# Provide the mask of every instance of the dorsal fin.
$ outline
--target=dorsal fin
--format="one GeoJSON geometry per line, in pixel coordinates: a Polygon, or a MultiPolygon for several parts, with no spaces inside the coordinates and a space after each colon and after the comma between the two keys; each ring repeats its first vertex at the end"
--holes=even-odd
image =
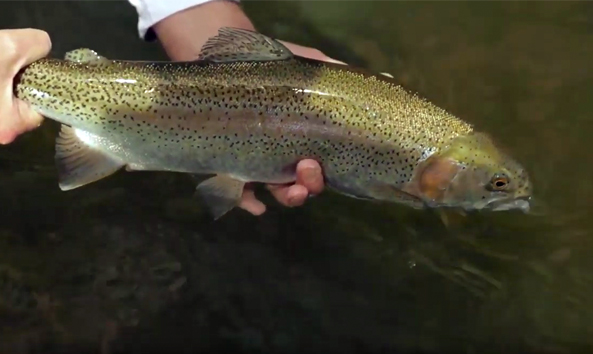
{"type": "Polygon", "coordinates": [[[237,28],[224,27],[219,30],[218,35],[210,38],[203,46],[198,60],[220,63],[239,61],[267,61],[284,60],[294,57],[290,50],[278,41],[256,32],[237,28]]]}

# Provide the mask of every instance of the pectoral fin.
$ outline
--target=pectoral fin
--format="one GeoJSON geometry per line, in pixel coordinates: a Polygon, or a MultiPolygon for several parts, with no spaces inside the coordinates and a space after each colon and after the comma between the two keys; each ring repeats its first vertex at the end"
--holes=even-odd
{"type": "Polygon", "coordinates": [[[427,206],[422,202],[422,200],[412,195],[400,190],[391,187],[389,192],[396,198],[399,203],[403,204],[415,209],[423,209],[427,206]]]}
{"type": "Polygon", "coordinates": [[[225,175],[218,175],[201,182],[196,189],[196,194],[205,204],[214,218],[214,219],[218,219],[238,205],[241,199],[245,182],[237,180],[225,175]]]}
{"type": "Polygon", "coordinates": [[[408,206],[415,209],[424,209],[425,205],[422,200],[415,196],[403,191],[395,186],[388,184],[378,183],[368,185],[367,187],[371,194],[378,200],[390,200],[394,202],[408,206]]]}
{"type": "Polygon", "coordinates": [[[421,199],[402,190],[392,185],[378,182],[370,183],[366,183],[363,185],[356,185],[356,184],[347,186],[331,179],[327,179],[326,182],[328,186],[340,193],[353,198],[372,201],[388,201],[395,202],[409,206],[416,209],[423,209],[425,206],[421,199]]]}
{"type": "Polygon", "coordinates": [[[55,159],[59,177],[59,186],[63,191],[74,189],[87,184],[97,181],[114,173],[125,165],[125,162],[106,155],[102,152],[90,146],[79,137],[83,136],[85,141],[92,141],[96,138],[88,133],[74,129],[63,124],[59,136],[56,140],[56,146],[55,159]]]}

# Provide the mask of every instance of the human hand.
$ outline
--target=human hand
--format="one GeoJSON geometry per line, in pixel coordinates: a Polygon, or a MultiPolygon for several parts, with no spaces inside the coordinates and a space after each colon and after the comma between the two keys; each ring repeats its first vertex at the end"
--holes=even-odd
{"type": "Polygon", "coordinates": [[[13,88],[13,79],[20,69],[29,64],[48,55],[51,48],[51,42],[49,36],[46,32],[35,29],[9,29],[0,31],[0,144],[10,144],[18,135],[35,128],[41,124],[43,117],[29,107],[27,103],[14,97],[13,88]]]}

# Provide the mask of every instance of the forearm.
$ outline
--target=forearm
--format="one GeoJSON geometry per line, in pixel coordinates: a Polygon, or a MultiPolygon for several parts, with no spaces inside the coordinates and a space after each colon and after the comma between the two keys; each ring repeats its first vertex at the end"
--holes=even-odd
{"type": "Polygon", "coordinates": [[[139,16],[139,33],[142,38],[146,33],[155,35],[171,59],[175,61],[193,60],[197,57],[204,43],[211,37],[217,34],[219,28],[227,26],[254,30],[254,26],[236,1],[226,0],[178,0],[174,2],[170,0],[128,0],[137,9],[139,16]]]}
{"type": "Polygon", "coordinates": [[[237,3],[223,0],[215,0],[174,14],[157,23],[153,28],[161,44],[169,56],[173,60],[192,60],[196,58],[207,39],[217,34],[219,28],[227,26],[253,30],[254,26],[237,3]]]}

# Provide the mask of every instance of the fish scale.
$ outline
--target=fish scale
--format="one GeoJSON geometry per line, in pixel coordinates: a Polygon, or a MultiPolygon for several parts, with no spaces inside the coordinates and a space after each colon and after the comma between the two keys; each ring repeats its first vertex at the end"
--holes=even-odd
{"type": "MultiPolygon", "coordinates": [[[[150,170],[217,175],[204,184],[197,187],[217,218],[236,206],[240,195],[238,188],[246,182],[287,183],[295,180],[295,163],[307,157],[321,163],[327,184],[341,193],[360,198],[396,201],[419,207],[427,203],[412,186],[424,162],[462,137],[475,136],[473,127],[442,109],[402,88],[392,78],[337,64],[325,63],[292,55],[282,44],[259,34],[237,29],[222,29],[218,36],[207,42],[198,61],[176,63],[109,60],[88,49],[81,49],[67,53],[66,60],[43,59],[33,63],[20,73],[14,94],[42,114],[65,125],[60,146],[76,143],[77,148],[57,151],[57,164],[71,164],[66,170],[76,172],[76,177],[62,174],[60,186],[64,189],[72,189],[104,177],[124,166],[129,170],[144,171],[150,170]]],[[[511,159],[495,152],[490,168],[504,158],[507,174],[523,176],[521,167],[511,159]]],[[[478,148],[497,149],[487,140],[480,140],[478,148]]],[[[466,158],[462,164],[472,164],[466,158]]]]}

